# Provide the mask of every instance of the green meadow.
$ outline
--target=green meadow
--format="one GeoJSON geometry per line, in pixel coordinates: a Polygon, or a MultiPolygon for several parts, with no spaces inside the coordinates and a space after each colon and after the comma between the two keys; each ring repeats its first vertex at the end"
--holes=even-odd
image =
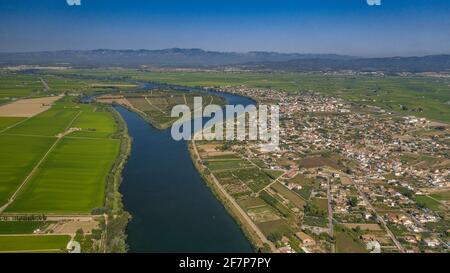
{"type": "Polygon", "coordinates": [[[55,148],[40,167],[38,171],[22,190],[16,199],[7,210],[8,212],[33,213],[89,213],[95,208],[103,206],[106,177],[112,166],[114,159],[118,155],[120,142],[117,140],[69,139],[65,138],[55,148]]]}
{"type": "Polygon", "coordinates": [[[66,248],[67,244],[70,240],[70,236],[66,235],[38,235],[23,235],[25,236],[19,235],[21,236],[0,236],[0,252],[64,252],[66,248]]]}
{"type": "MultiPolygon", "coordinates": [[[[116,123],[110,112],[101,107],[74,103],[71,98],[67,96],[60,100],[50,109],[44,112],[0,133],[0,189],[0,205],[4,205],[52,146],[58,140],[55,136],[63,132],[70,127],[77,127],[83,130],[63,137],[56,145],[42,162],[18,194],[16,200],[5,210],[10,212],[31,213],[89,213],[95,208],[102,207],[104,203],[106,177],[110,171],[113,163],[119,152],[120,141],[110,138],[117,129],[116,123]]],[[[6,128],[22,119],[10,118],[0,118],[0,128],[6,128]]]]}
{"type": "Polygon", "coordinates": [[[109,138],[117,129],[116,124],[110,112],[103,112],[83,111],[73,124],[72,127],[81,128],[83,131],[73,132],[70,136],[78,137],[101,138],[109,138]]]}
{"type": "Polygon", "coordinates": [[[0,204],[2,205],[7,202],[8,198],[15,192],[17,188],[23,181],[51,146],[56,140],[56,138],[36,137],[13,136],[5,135],[0,135],[0,143],[1,147],[0,152],[0,204]]]}
{"type": "Polygon", "coordinates": [[[25,119],[26,118],[18,117],[0,117],[0,131],[4,130],[10,126],[11,126],[25,119]]]}
{"type": "Polygon", "coordinates": [[[35,135],[48,136],[55,136],[60,133],[64,132],[67,127],[70,123],[76,116],[79,112],[79,110],[75,108],[55,107],[37,115],[33,117],[22,123],[6,131],[5,134],[35,135]]]}
{"type": "Polygon", "coordinates": [[[18,98],[28,96],[43,89],[43,85],[39,78],[34,76],[29,75],[9,74],[0,74],[0,98],[4,98],[6,100],[13,98],[18,98]]]}
{"type": "Polygon", "coordinates": [[[41,230],[46,227],[49,223],[50,222],[34,221],[0,221],[0,234],[29,234],[33,233],[36,229],[41,229],[41,230]]]}

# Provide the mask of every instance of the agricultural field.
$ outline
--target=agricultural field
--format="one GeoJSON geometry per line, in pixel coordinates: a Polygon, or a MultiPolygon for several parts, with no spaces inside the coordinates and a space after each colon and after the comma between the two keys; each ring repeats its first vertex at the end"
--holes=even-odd
{"type": "Polygon", "coordinates": [[[0,134],[0,143],[2,147],[0,151],[0,204],[4,204],[28,175],[37,163],[44,155],[56,140],[56,138],[40,137],[12,136],[10,135],[0,134]]]}
{"type": "Polygon", "coordinates": [[[140,93],[124,93],[119,96],[105,95],[98,98],[97,101],[104,103],[117,103],[129,108],[132,108],[143,116],[155,127],[161,129],[166,129],[181,117],[171,117],[172,108],[177,105],[187,105],[191,111],[191,115],[195,112],[194,105],[194,97],[202,97],[202,107],[212,104],[221,106],[225,104],[225,101],[221,98],[215,95],[195,92],[186,92],[169,89],[158,89],[140,93]]]}
{"type": "Polygon", "coordinates": [[[11,234],[30,234],[34,232],[34,231],[38,229],[42,230],[47,226],[49,225],[49,222],[37,221],[0,221],[0,235],[11,234]]]}
{"type": "Polygon", "coordinates": [[[278,182],[274,184],[271,187],[274,191],[283,196],[288,200],[294,205],[300,209],[304,209],[303,208],[306,203],[306,201],[304,199],[294,192],[290,190],[278,182]]]}
{"type": "MultiPolygon", "coordinates": [[[[10,73],[0,73],[0,98],[5,102],[9,101],[14,98],[19,98],[31,95],[44,89],[42,82],[36,77],[29,75],[21,75],[10,73]]],[[[0,105],[2,102],[0,99],[0,105]]]]}
{"type": "Polygon", "coordinates": [[[439,202],[428,196],[422,195],[416,195],[415,198],[415,200],[418,204],[427,208],[434,211],[438,211],[443,210],[443,208],[439,202]]]}
{"type": "Polygon", "coordinates": [[[103,205],[106,177],[112,166],[112,164],[119,151],[119,140],[113,140],[71,139],[67,138],[61,141],[48,157],[33,177],[22,190],[19,194],[16,200],[6,211],[11,212],[56,213],[90,213],[92,209],[102,207],[103,205]]]}
{"type": "Polygon", "coordinates": [[[0,106],[0,117],[28,117],[26,118],[32,117],[47,110],[51,108],[52,104],[56,101],[62,97],[59,96],[52,96],[48,97],[32,98],[24,99],[20,99],[10,103],[0,106]]]}
{"type": "Polygon", "coordinates": [[[430,196],[435,199],[442,201],[450,201],[450,191],[442,191],[444,192],[434,193],[430,195],[430,196]]]}
{"type": "Polygon", "coordinates": [[[3,206],[7,201],[16,192],[13,202],[6,208],[5,212],[36,213],[89,213],[96,208],[103,207],[106,178],[119,151],[120,141],[111,137],[117,129],[116,123],[112,116],[111,112],[104,108],[74,103],[67,97],[58,102],[50,109],[26,120],[13,118],[2,119],[6,127],[0,134],[0,142],[3,147],[0,151],[0,202],[3,206]],[[18,121],[22,121],[12,127],[7,128],[18,121]],[[23,187],[17,192],[18,187],[23,183],[23,187]],[[75,132],[67,129],[76,128],[75,132]]]}
{"type": "Polygon", "coordinates": [[[447,103],[450,99],[450,80],[443,78],[436,78],[417,76],[406,77],[396,76],[369,76],[323,75],[319,73],[259,73],[195,72],[149,72],[132,70],[122,71],[100,70],[67,70],[57,73],[61,75],[94,75],[98,77],[128,77],[133,80],[180,85],[195,87],[244,86],[252,88],[269,88],[288,93],[296,93],[304,91],[313,91],[328,95],[337,96],[356,103],[379,106],[387,110],[399,112],[406,115],[414,115],[420,117],[425,117],[433,120],[450,121],[450,108],[447,103]]]}
{"type": "Polygon", "coordinates": [[[366,253],[367,251],[361,244],[361,243],[355,241],[352,237],[347,234],[343,232],[337,232],[335,236],[336,236],[336,249],[338,253],[366,253]]]}
{"type": "Polygon", "coordinates": [[[252,166],[248,161],[239,159],[210,159],[212,160],[207,160],[205,161],[205,165],[212,171],[220,171],[233,169],[246,168],[252,167],[252,166]]]}
{"type": "Polygon", "coordinates": [[[264,172],[254,168],[250,168],[248,169],[240,169],[233,171],[232,170],[233,175],[245,183],[252,191],[257,192],[258,192],[263,189],[270,184],[273,180],[265,173],[264,172]]]}
{"type": "Polygon", "coordinates": [[[192,86],[242,86],[260,88],[270,88],[285,92],[294,93],[301,91],[313,91],[322,93],[326,95],[335,95],[354,102],[382,107],[394,111],[401,111],[416,116],[445,121],[450,121],[450,109],[446,104],[450,99],[450,89],[448,79],[440,79],[423,77],[375,76],[344,76],[323,75],[316,73],[275,73],[271,74],[247,73],[226,73],[186,72],[181,73],[173,72],[147,72],[129,71],[128,75],[134,79],[164,83],[192,86]],[[401,110],[400,105],[406,106],[406,110],[401,110]]]}
{"type": "Polygon", "coordinates": [[[14,135],[37,135],[42,136],[53,137],[58,134],[63,132],[70,127],[71,121],[75,119],[80,112],[78,108],[68,105],[67,108],[63,104],[54,107],[49,110],[31,118],[25,122],[21,123],[5,132],[3,134],[14,135]]]}
{"type": "Polygon", "coordinates": [[[75,121],[72,125],[72,127],[79,128],[82,130],[78,131],[71,134],[71,137],[77,137],[100,138],[109,138],[117,129],[115,122],[113,118],[109,112],[103,112],[97,108],[97,111],[83,111],[80,115],[75,121]]]}
{"type": "Polygon", "coordinates": [[[61,252],[65,252],[67,244],[70,240],[70,236],[66,235],[15,235],[13,236],[0,236],[0,252],[61,252]]]}
{"type": "Polygon", "coordinates": [[[12,126],[17,123],[24,120],[26,118],[20,117],[0,117],[0,131],[2,131],[11,126],[12,126]]]}

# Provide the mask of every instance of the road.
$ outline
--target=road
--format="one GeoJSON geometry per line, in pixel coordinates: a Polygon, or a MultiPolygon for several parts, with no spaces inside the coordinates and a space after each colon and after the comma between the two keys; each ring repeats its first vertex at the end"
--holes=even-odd
{"type": "Polygon", "coordinates": [[[331,203],[332,199],[331,194],[331,185],[330,180],[331,179],[327,178],[327,190],[328,216],[329,226],[330,232],[329,230],[330,236],[332,236],[334,235],[333,218],[333,212],[331,203]]]}
{"type": "Polygon", "coordinates": [[[40,80],[44,86],[44,91],[46,91],[46,92],[50,90],[50,88],[47,83],[43,78],[40,78],[40,80]]]}
{"type": "Polygon", "coordinates": [[[371,211],[375,214],[378,221],[381,222],[385,229],[388,235],[394,243],[399,250],[403,253],[406,251],[403,247],[392,232],[388,227],[386,222],[385,221],[377,212],[373,206],[369,201],[369,200],[365,194],[354,181],[352,178],[352,182],[355,187],[360,195],[371,211]]]}
{"type": "MultiPolygon", "coordinates": [[[[9,199],[7,203],[0,207],[0,214],[9,207],[10,204],[14,202],[18,194],[21,190],[35,173],[39,168],[40,166],[44,161],[65,135],[64,133],[63,133],[58,136],[56,140],[43,156],[37,163],[31,171],[27,176],[22,182],[13,194],[9,199]]],[[[76,116],[72,119],[66,128],[65,131],[66,132],[77,118],[78,118],[82,111],[79,111],[76,116]]]]}

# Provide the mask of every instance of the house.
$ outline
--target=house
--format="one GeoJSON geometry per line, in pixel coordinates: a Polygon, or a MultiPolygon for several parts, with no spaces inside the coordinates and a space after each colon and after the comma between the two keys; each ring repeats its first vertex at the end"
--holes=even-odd
{"type": "Polygon", "coordinates": [[[425,239],[424,240],[425,244],[429,247],[436,247],[440,245],[439,239],[438,241],[436,238],[427,238],[425,239]]]}
{"type": "Polygon", "coordinates": [[[316,244],[314,239],[310,236],[303,232],[297,232],[295,235],[300,241],[303,245],[308,246],[314,246],[316,244]]]}

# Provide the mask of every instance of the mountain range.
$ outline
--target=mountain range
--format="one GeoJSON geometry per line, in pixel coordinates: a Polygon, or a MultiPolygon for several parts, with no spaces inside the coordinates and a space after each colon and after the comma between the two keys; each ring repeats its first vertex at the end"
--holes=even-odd
{"type": "Polygon", "coordinates": [[[236,67],[249,70],[313,71],[344,70],[371,71],[408,72],[433,72],[450,71],[450,55],[435,55],[420,57],[397,57],[375,58],[365,58],[333,54],[307,54],[254,51],[245,53],[229,52],[207,51],[200,49],[190,49],[172,48],[159,50],[115,50],[107,49],[85,50],[71,50],[32,52],[9,53],[0,53],[0,66],[19,65],[65,65],[75,67],[108,67],[112,66],[131,67],[198,67],[203,68],[208,67],[215,68],[236,67]]]}

